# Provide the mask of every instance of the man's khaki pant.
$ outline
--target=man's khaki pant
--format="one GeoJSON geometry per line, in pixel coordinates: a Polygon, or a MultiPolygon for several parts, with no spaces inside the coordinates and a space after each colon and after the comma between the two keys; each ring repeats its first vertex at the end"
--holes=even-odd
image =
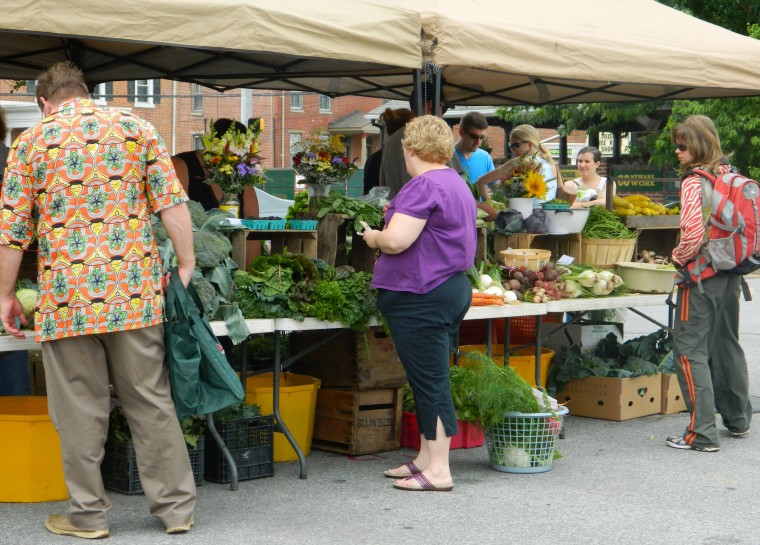
{"type": "Polygon", "coordinates": [[[134,330],[74,337],[42,343],[43,362],[45,371],[49,413],[60,437],[65,479],[70,497],[69,518],[71,523],[82,529],[108,529],[106,512],[112,507],[104,489],[100,470],[108,427],[110,403],[109,384],[113,385],[128,422],[133,439],[140,478],[151,513],[169,528],[187,523],[194,511],[196,491],[188,453],[170,394],[168,377],[163,365],[164,353],[163,325],[134,330]]]}

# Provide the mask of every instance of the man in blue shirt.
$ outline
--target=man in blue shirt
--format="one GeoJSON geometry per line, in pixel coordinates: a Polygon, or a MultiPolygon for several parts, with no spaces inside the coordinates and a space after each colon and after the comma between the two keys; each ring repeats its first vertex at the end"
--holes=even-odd
{"type": "Polygon", "coordinates": [[[484,115],[478,112],[469,112],[462,117],[459,124],[459,138],[455,145],[455,152],[462,168],[462,177],[469,183],[472,188],[480,176],[495,169],[489,153],[479,147],[486,135],[488,123],[484,115]]]}

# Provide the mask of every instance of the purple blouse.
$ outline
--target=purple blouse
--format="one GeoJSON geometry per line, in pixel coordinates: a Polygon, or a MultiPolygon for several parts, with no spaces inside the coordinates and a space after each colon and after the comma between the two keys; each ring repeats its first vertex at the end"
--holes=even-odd
{"type": "Polygon", "coordinates": [[[430,170],[410,180],[391,201],[385,217],[385,224],[389,224],[395,212],[427,221],[416,242],[400,254],[381,254],[375,265],[372,286],[378,288],[424,294],[439,286],[456,273],[465,271],[473,265],[477,245],[476,222],[476,202],[466,182],[452,169],[430,170]]]}

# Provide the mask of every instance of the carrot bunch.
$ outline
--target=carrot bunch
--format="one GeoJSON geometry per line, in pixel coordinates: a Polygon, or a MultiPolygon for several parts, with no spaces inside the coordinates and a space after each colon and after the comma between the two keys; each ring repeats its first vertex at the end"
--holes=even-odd
{"type": "Polygon", "coordinates": [[[490,294],[479,292],[473,292],[471,306],[479,306],[496,305],[503,306],[505,303],[502,295],[490,294]]]}

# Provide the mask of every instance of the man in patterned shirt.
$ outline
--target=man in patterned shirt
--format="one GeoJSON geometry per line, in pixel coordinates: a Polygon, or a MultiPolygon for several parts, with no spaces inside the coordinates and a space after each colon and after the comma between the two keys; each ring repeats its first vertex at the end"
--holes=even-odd
{"type": "Polygon", "coordinates": [[[50,515],[44,524],[51,533],[87,538],[101,538],[109,535],[106,513],[112,505],[103,488],[100,469],[109,421],[109,384],[113,384],[132,432],[142,486],[151,512],[172,533],[181,533],[192,527],[196,492],[188,453],[170,395],[168,379],[164,369],[163,304],[161,266],[149,214],[159,214],[174,245],[182,283],[188,285],[195,266],[191,222],[185,196],[173,170],[165,144],[150,124],[132,114],[98,107],[90,98],[81,71],[69,61],[53,66],[39,77],[35,96],[46,118],[20,135],[11,150],[2,195],[2,216],[0,220],[0,317],[7,333],[22,340],[25,336],[17,324],[28,325],[14,289],[23,252],[35,238],[39,241],[38,262],[39,295],[34,322],[37,341],[41,342],[50,416],[59,434],[65,479],[70,497],[68,515],[50,515]]]}

